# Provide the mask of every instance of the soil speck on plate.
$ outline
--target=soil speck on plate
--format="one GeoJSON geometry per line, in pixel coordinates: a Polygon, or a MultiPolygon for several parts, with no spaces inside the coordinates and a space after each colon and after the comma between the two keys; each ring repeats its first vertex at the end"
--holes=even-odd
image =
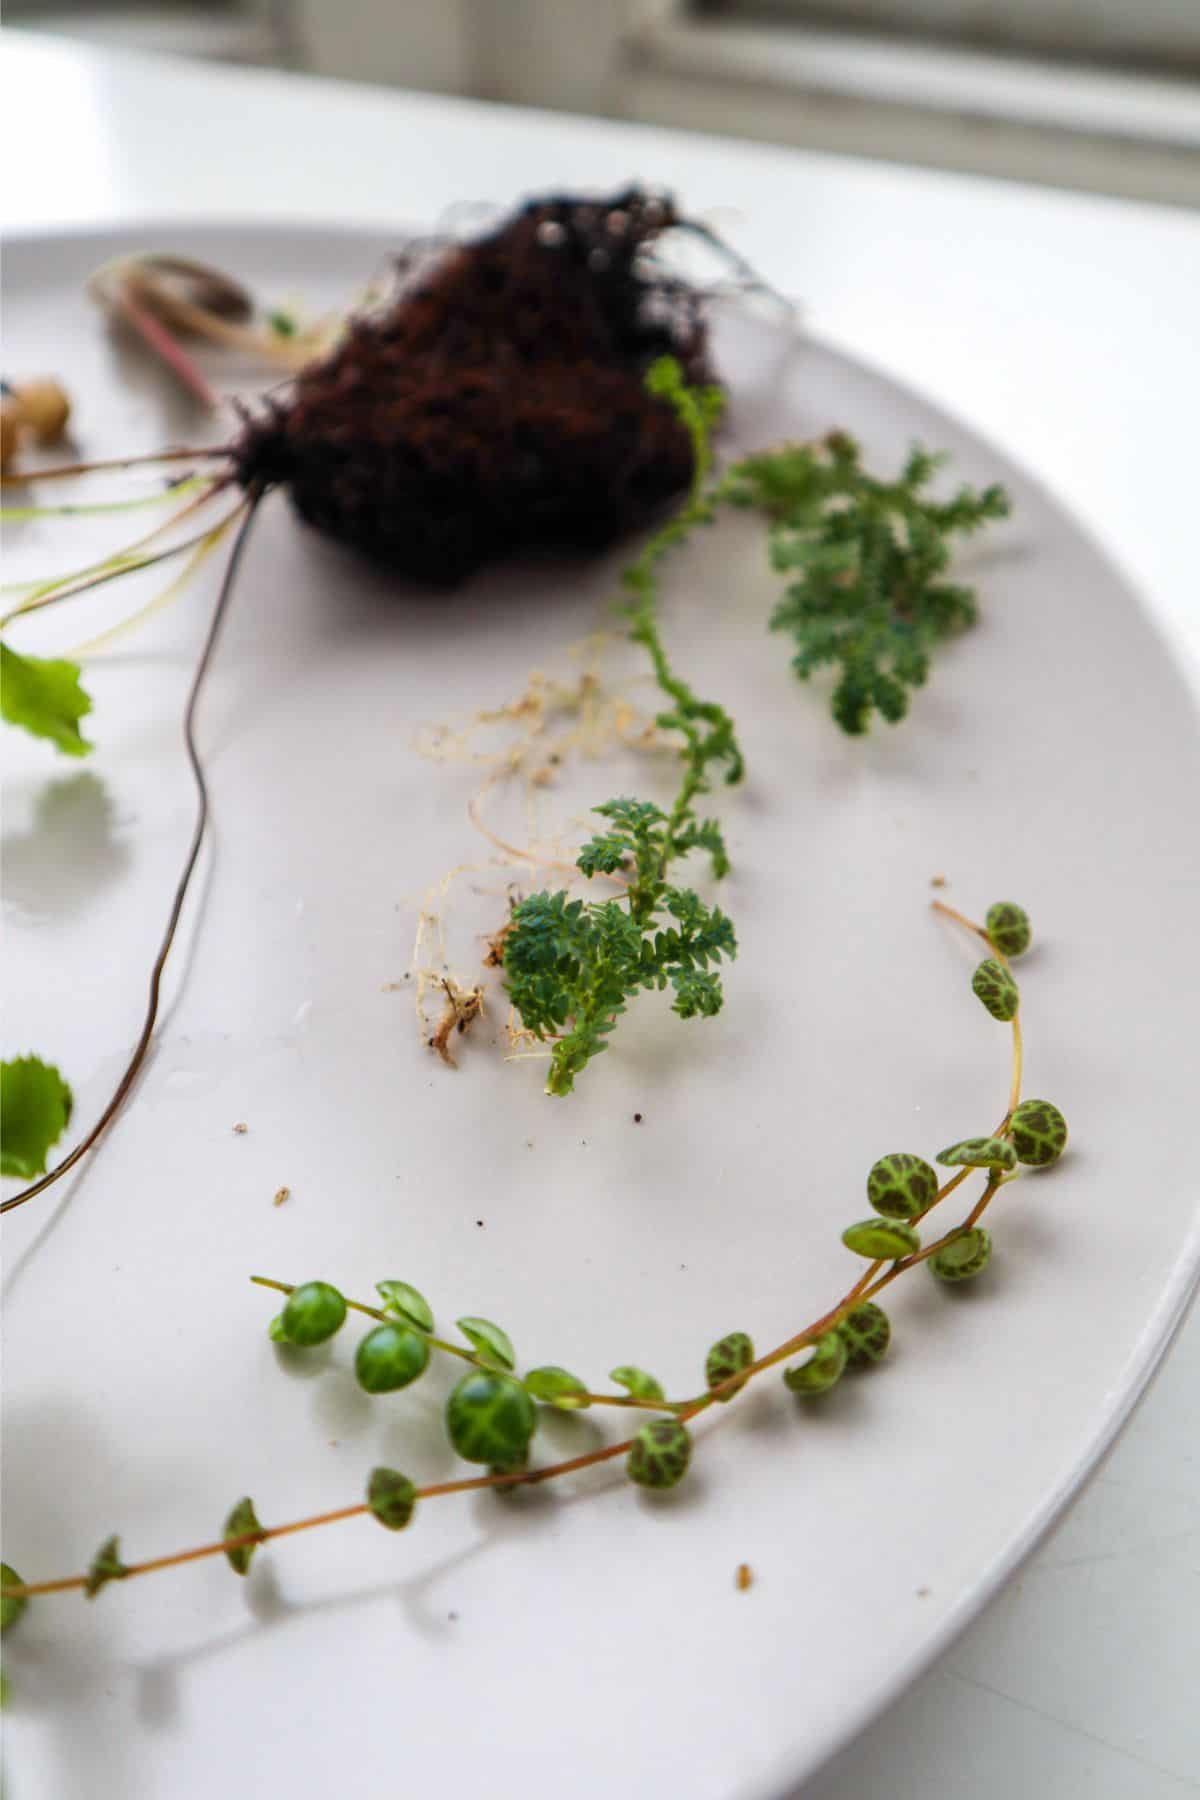
{"type": "Polygon", "coordinates": [[[280,1187],[274,1194],[273,1203],[277,1207],[282,1205],[290,1198],[291,1192],[291,1188],[285,1185],[280,1187]]]}
{"type": "Polygon", "coordinates": [[[241,1135],[245,1135],[248,1131],[248,1125],[244,1122],[236,1122],[232,1128],[234,1134],[241,1135]]]}
{"type": "Polygon", "coordinates": [[[754,1578],[753,1572],[749,1564],[743,1562],[738,1565],[735,1576],[735,1583],[738,1591],[747,1591],[752,1585],[754,1578]]]}

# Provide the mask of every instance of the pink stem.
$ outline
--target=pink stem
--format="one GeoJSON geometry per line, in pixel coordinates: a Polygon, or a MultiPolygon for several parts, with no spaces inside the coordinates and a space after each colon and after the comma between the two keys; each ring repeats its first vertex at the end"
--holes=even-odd
{"type": "Polygon", "coordinates": [[[181,383],[209,410],[217,410],[220,401],[197,367],[162,324],[134,298],[127,287],[121,286],[114,290],[111,296],[112,302],[147,345],[168,367],[181,383]]]}

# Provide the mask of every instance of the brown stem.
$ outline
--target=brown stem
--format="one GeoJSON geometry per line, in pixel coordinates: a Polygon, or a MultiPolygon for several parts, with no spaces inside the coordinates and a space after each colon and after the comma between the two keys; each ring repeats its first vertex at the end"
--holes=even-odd
{"type": "Polygon", "coordinates": [[[983,940],[995,954],[995,948],[985,928],[981,926],[961,912],[941,900],[935,899],[930,902],[932,909],[953,920],[983,940]]]}
{"type": "Polygon", "coordinates": [[[208,787],[193,732],[199,698],[216,646],[232,592],[235,577],[261,495],[251,494],[245,507],[189,691],[183,719],[183,738],[198,798],[195,822],[184,864],[174,893],[165,930],[151,970],[148,998],[142,1028],[129,1061],[114,1092],[96,1123],[79,1143],[58,1165],[0,1205],[0,1215],[19,1207],[57,1182],[93,1148],[116,1116],[142,1068],[153,1035],[159,1008],[161,982],[206,830],[209,810],[208,787]]]}
{"type": "Polygon", "coordinates": [[[24,486],[30,483],[140,466],[200,459],[226,459],[229,455],[229,447],[175,448],[132,456],[55,466],[48,469],[30,470],[18,474],[8,473],[0,478],[0,485],[24,486]]]}
{"type": "Polygon", "coordinates": [[[109,304],[126,322],[183,387],[208,410],[215,411],[219,405],[219,399],[199,368],[166,327],[137,297],[132,284],[127,282],[110,290],[109,304]]]}

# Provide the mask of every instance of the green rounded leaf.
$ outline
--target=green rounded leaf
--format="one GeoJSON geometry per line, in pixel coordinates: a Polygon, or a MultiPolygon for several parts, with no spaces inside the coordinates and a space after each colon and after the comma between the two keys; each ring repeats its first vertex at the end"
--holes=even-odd
{"type": "Polygon", "coordinates": [[[657,1419],[642,1425],[633,1441],[627,1458],[626,1467],[629,1478],[638,1485],[655,1490],[668,1489],[678,1484],[686,1473],[690,1462],[692,1445],[690,1435],[685,1425],[674,1419],[657,1419]]]}
{"type": "Polygon", "coordinates": [[[816,1341],[809,1359],[804,1363],[784,1371],[783,1380],[791,1391],[804,1395],[814,1395],[827,1391],[835,1385],[846,1367],[848,1353],[846,1339],[836,1330],[831,1330],[816,1341]]]}
{"type": "Polygon", "coordinates": [[[335,1287],[323,1281],[312,1281],[297,1286],[288,1297],[280,1317],[283,1336],[287,1342],[300,1347],[316,1346],[335,1335],[345,1320],[347,1309],[345,1299],[335,1287]]]}
{"type": "Polygon", "coordinates": [[[245,1496],[233,1508],[226,1519],[222,1534],[227,1543],[225,1554],[230,1565],[239,1576],[246,1576],[258,1541],[228,1546],[228,1541],[242,1537],[250,1533],[262,1534],[263,1528],[256,1515],[252,1500],[245,1496]]]}
{"type": "Polygon", "coordinates": [[[472,1345],[482,1360],[508,1373],[516,1367],[516,1354],[510,1338],[499,1326],[484,1318],[469,1316],[456,1320],[458,1328],[472,1345]]]}
{"type": "Polygon", "coordinates": [[[994,946],[1004,954],[1011,957],[1018,957],[1027,950],[1031,941],[1031,928],[1028,916],[1024,909],[1012,902],[998,902],[989,907],[985,920],[987,935],[994,946]]]}
{"type": "MultiPolygon", "coordinates": [[[[711,1347],[707,1354],[705,1366],[706,1385],[711,1391],[745,1370],[754,1360],[754,1348],[749,1335],[739,1331],[726,1335],[711,1347]]],[[[717,1395],[720,1402],[730,1401],[745,1383],[730,1381],[730,1386],[717,1395]]]]}
{"type": "Polygon", "coordinates": [[[927,1260],[933,1275],[946,1282],[955,1282],[970,1279],[981,1273],[990,1260],[992,1245],[991,1235],[984,1228],[974,1227],[964,1231],[927,1260]]]}
{"type": "MultiPolygon", "coordinates": [[[[0,1633],[6,1632],[15,1625],[28,1606],[28,1598],[23,1595],[6,1595],[0,1596],[0,1633]]],[[[0,1564],[0,1586],[5,1587],[23,1585],[23,1579],[13,1567],[5,1562],[0,1564]]]]}
{"type": "Polygon", "coordinates": [[[31,1180],[45,1171],[47,1151],[64,1132],[72,1114],[72,1091],[57,1069],[33,1055],[0,1063],[0,1174],[31,1180]]]}
{"type": "Polygon", "coordinates": [[[936,1198],[939,1186],[936,1171],[921,1157],[911,1153],[897,1152],[883,1155],[872,1165],[867,1178],[867,1198],[873,1209],[884,1217],[899,1219],[913,1218],[926,1210],[936,1198]]]}
{"type": "Polygon", "coordinates": [[[988,1136],[963,1139],[938,1153],[936,1161],[944,1166],[961,1167],[974,1167],[1010,1172],[1016,1169],[1018,1159],[1012,1144],[1005,1139],[988,1136]]]}
{"type": "Polygon", "coordinates": [[[836,1328],[846,1347],[846,1368],[864,1368],[881,1360],[889,1347],[891,1335],[890,1321],[882,1309],[872,1302],[864,1302],[855,1308],[840,1321],[836,1328]]]}
{"type": "Polygon", "coordinates": [[[991,1015],[1001,1022],[1009,1022],[1016,1016],[1020,999],[1018,986],[1009,970],[993,958],[986,958],[978,965],[972,977],[972,988],[976,996],[991,1015]]]}
{"type": "Polygon", "coordinates": [[[384,1302],[383,1311],[425,1332],[433,1332],[435,1323],[434,1315],[426,1299],[416,1288],[405,1282],[396,1280],[385,1280],[376,1284],[376,1290],[384,1302]]]}
{"type": "Polygon", "coordinates": [[[376,1327],[361,1340],[356,1350],[355,1373],[360,1386],[368,1393],[379,1394],[399,1390],[414,1382],[425,1370],[431,1357],[427,1340],[406,1325],[388,1323],[376,1327]]]}
{"type": "Polygon", "coordinates": [[[510,1466],[524,1457],[538,1420],[533,1400],[521,1384],[503,1373],[475,1370],[464,1377],[451,1392],[446,1407],[446,1429],[456,1453],[469,1461],[501,1467],[510,1466]]]}
{"type": "Polygon", "coordinates": [[[0,713],[8,722],[22,727],[35,736],[47,738],[68,755],[79,756],[87,754],[93,746],[79,732],[78,721],[92,709],[92,700],[79,683],[80,667],[69,661],[19,655],[6,644],[0,643],[0,713]]]}
{"type": "Polygon", "coordinates": [[[393,1531],[405,1528],[411,1522],[417,1499],[417,1490],[411,1480],[396,1470],[381,1466],[371,1470],[367,1487],[367,1505],[373,1516],[386,1528],[393,1531]]]}
{"type": "Polygon", "coordinates": [[[92,1599],[108,1582],[125,1578],[130,1571],[119,1555],[119,1536],[113,1535],[106,1539],[94,1556],[89,1568],[85,1582],[84,1591],[87,1598],[92,1599]]]}
{"type": "Polygon", "coordinates": [[[842,1240],[846,1247],[869,1260],[892,1260],[912,1254],[920,1248],[919,1234],[912,1226],[901,1220],[886,1220],[874,1218],[852,1224],[842,1233],[842,1240]]]}
{"type": "Polygon", "coordinates": [[[665,1397],[665,1392],[662,1386],[654,1376],[634,1365],[622,1365],[610,1371],[609,1380],[626,1389],[633,1398],[648,1401],[662,1401],[665,1397]]]}
{"type": "Polygon", "coordinates": [[[1020,1103],[1013,1113],[1010,1128],[1012,1146],[1020,1163],[1030,1166],[1045,1166],[1054,1162],[1062,1155],[1068,1140],[1068,1128],[1064,1116],[1054,1104],[1044,1100],[1030,1099],[1020,1103]]]}
{"type": "Polygon", "coordinates": [[[576,1376],[560,1366],[544,1365],[529,1371],[524,1379],[524,1387],[535,1399],[565,1410],[581,1409],[590,1405],[586,1385],[576,1376]]]}

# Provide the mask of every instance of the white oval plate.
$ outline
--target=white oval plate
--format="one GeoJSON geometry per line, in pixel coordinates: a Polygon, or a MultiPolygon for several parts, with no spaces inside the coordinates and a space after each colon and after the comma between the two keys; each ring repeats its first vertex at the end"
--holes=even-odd
{"type": "MultiPolygon", "coordinates": [[[[352,1333],[289,1373],[264,1335],[271,1307],[246,1276],[327,1277],[361,1298],[385,1275],[423,1287],[444,1320],[480,1311],[511,1329],[524,1363],[560,1361],[598,1383],[616,1362],[644,1363],[675,1392],[695,1390],[709,1342],[740,1327],[766,1349],[832,1304],[857,1272],[839,1242],[874,1156],[986,1129],[1004,1109],[1009,1043],[968,991],[974,951],[927,910],[934,875],[968,912],[1013,896],[1031,909],[1039,942],[1024,966],[1028,1093],[1055,1098],[1073,1126],[1070,1157],[996,1203],[994,1268],[971,1294],[943,1293],[919,1272],[893,1290],[894,1351],[884,1368],[803,1411],[772,1377],[702,1427],[694,1474],[665,1499],[636,1494],[610,1469],[566,1489],[430,1503],[403,1537],[358,1519],[268,1548],[243,1584],[219,1560],[32,1609],[11,1641],[10,1771],[26,1800],[73,1794],[189,1800],[219,1792],[321,1796],[349,1782],[495,1794],[781,1796],[903,1688],[1005,1579],[1093,1465],[1137,1396],[1184,1306],[1200,1253],[1190,1151],[1195,1064],[1186,972],[1200,892],[1197,729],[1185,686],[1125,583],[1055,503],[966,430],[878,374],[772,326],[731,317],[718,330],[738,445],[846,426],[889,469],[915,436],[953,452],[955,477],[1010,484],[1016,515],[961,558],[983,601],[983,623],[944,654],[904,725],[848,741],[763,627],[775,592],[752,521],[729,521],[669,570],[664,628],[681,668],[739,717],[751,772],[744,788],[716,796],[737,865],[721,894],[743,941],[720,1019],[683,1026],[644,997],[568,1103],[543,1097],[537,1062],[504,1061],[499,998],[451,1074],[419,1042],[407,975],[420,896],[448,869],[490,857],[465,815],[480,771],[416,754],[419,727],[516,698],[532,668],[571,674],[566,647],[602,623],[619,560],[492,572],[452,597],[402,591],[269,504],[254,535],[201,717],[216,823],[153,1060],[126,1115],[75,1181],[6,1220],[6,1553],[30,1580],[79,1569],[111,1530],[135,1559],[211,1538],[244,1492],[268,1524],[352,1502],[377,1461],[437,1480],[456,1467],[436,1429],[444,1371],[408,1394],[369,1402],[351,1378],[352,1333]]],[[[215,588],[212,567],[177,604],[91,665],[93,758],[77,766],[6,733],[5,892],[11,950],[5,1047],[53,1054],[75,1082],[79,1125],[95,1117],[127,1052],[193,808],[178,736],[181,699],[215,588]]],[[[135,358],[118,358],[80,292],[82,276],[129,235],[17,243],[7,253],[8,369],[58,371],[71,385],[85,454],[145,447],[192,428],[135,358]]],[[[238,269],[260,293],[323,304],[360,285],[387,247],[362,233],[170,229],[170,246],[238,269]]],[[[669,792],[665,760],[628,755],[572,762],[545,802],[563,828],[613,791],[669,792]]],[[[10,529],[10,569],[68,567],[145,526],[134,518],[10,529]]],[[[471,977],[513,869],[484,867],[443,906],[452,965],[471,977]]],[[[152,590],[116,589],[23,627],[29,649],[77,643],[152,590]]],[[[596,1413],[549,1425],[543,1449],[561,1457],[597,1442],[596,1413]]],[[[616,645],[603,670],[648,705],[635,656],[616,645]]]]}

